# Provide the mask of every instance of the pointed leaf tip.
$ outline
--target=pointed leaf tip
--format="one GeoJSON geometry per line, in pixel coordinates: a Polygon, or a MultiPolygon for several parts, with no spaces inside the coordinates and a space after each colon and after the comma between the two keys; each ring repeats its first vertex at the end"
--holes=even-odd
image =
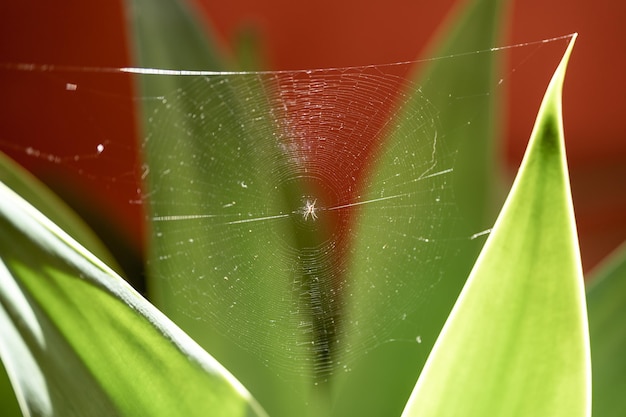
{"type": "Polygon", "coordinates": [[[524,160],[507,200],[455,306],[434,347],[404,411],[403,416],[437,417],[462,415],[467,416],[590,416],[590,358],[583,281],[564,150],[561,111],[561,91],[566,67],[576,36],[574,35],[546,91],[524,160]]]}

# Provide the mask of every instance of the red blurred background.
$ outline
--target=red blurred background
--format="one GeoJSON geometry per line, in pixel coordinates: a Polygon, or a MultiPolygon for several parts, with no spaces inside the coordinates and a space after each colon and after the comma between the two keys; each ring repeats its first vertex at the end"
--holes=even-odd
{"type": "MultiPolygon", "coordinates": [[[[626,128],[621,119],[626,109],[626,88],[623,75],[626,41],[621,25],[626,19],[626,3],[606,0],[586,2],[528,0],[515,2],[510,11],[512,20],[500,44],[516,44],[578,32],[580,36],[568,69],[564,101],[564,117],[573,194],[585,271],[590,269],[626,238],[626,128]]],[[[6,98],[0,104],[0,149],[16,159],[70,203],[118,253],[136,261],[121,260],[130,276],[141,269],[142,219],[141,205],[128,203],[139,199],[133,178],[139,167],[135,148],[137,133],[132,101],[113,99],[86,104],[67,93],[55,96],[48,82],[39,84],[28,74],[1,70],[0,86],[6,98]],[[93,137],[97,114],[112,114],[116,123],[98,127],[100,137],[93,137]],[[82,149],[64,141],[64,136],[92,135],[82,149]],[[64,163],[66,158],[84,154],[91,174],[79,176],[81,160],[64,163]],[[102,163],[90,158],[99,143],[109,155],[102,163]],[[37,97],[38,114],[32,115],[32,95],[37,97]],[[68,121],[69,109],[85,116],[68,121]],[[47,154],[58,158],[57,162],[47,160],[47,154]],[[106,138],[116,138],[114,143],[107,142],[106,138]],[[33,149],[41,153],[33,158],[33,149]]],[[[420,56],[457,2],[448,0],[438,2],[402,0],[353,3],[322,0],[313,3],[282,0],[216,2],[207,0],[193,0],[192,8],[203,17],[210,32],[226,54],[232,54],[231,46],[243,30],[252,29],[261,36],[261,48],[267,69],[295,69],[362,65],[414,60],[420,56]]],[[[88,2],[70,0],[60,3],[24,1],[0,4],[0,64],[25,63],[101,67],[132,66],[124,6],[118,2],[99,0],[88,2]]],[[[521,159],[543,91],[531,91],[519,82],[510,88],[504,159],[512,178],[521,159]]],[[[108,77],[107,85],[98,84],[98,90],[111,92],[111,97],[132,97],[132,85],[129,77],[108,77]]],[[[547,68],[534,68],[530,74],[539,78],[527,84],[544,89],[556,62],[550,61],[547,68]]],[[[77,86],[104,82],[85,73],[76,80],[77,86]]]]}

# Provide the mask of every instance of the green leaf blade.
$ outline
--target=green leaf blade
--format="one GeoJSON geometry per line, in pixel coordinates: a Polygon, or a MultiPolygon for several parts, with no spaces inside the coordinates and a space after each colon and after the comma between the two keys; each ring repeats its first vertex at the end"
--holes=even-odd
{"type": "Polygon", "coordinates": [[[572,41],[546,92],[524,161],[508,199],[461,295],[439,337],[405,409],[404,416],[539,416],[588,416],[590,412],[590,360],[582,275],[564,152],[560,97],[567,61],[573,45],[572,41]]]}
{"type": "Polygon", "coordinates": [[[6,186],[0,183],[0,227],[3,232],[0,237],[0,318],[3,330],[0,340],[0,353],[15,387],[18,399],[25,413],[46,416],[88,415],[93,416],[170,415],[211,415],[232,416],[265,415],[246,390],[212,358],[171,322],[137,293],[122,279],[6,186]]]}
{"type": "Polygon", "coordinates": [[[352,372],[337,376],[343,390],[336,414],[398,415],[417,378],[421,367],[407,367],[406,362],[423,364],[485,240],[469,238],[491,226],[502,200],[498,179],[496,143],[502,94],[498,83],[503,56],[489,50],[500,43],[500,34],[508,21],[506,0],[477,0],[463,3],[443,26],[444,30],[412,73],[390,124],[393,128],[381,142],[381,147],[373,162],[363,191],[365,200],[380,198],[382,189],[388,195],[407,194],[407,199],[385,209],[389,222],[382,222],[376,204],[364,205],[355,221],[355,239],[351,242],[352,260],[348,280],[352,286],[357,301],[346,307],[347,322],[366,323],[370,334],[355,327],[350,343],[363,346],[372,332],[377,338],[403,341],[378,346],[354,364],[352,372]],[[413,164],[421,167],[413,182],[408,182],[413,164]],[[381,394],[389,401],[379,401],[381,394]],[[413,205],[407,211],[402,205],[413,205]],[[421,119],[419,129],[414,123],[421,119]]]}
{"type": "MultiPolygon", "coordinates": [[[[272,194],[276,173],[266,169],[269,161],[278,160],[265,138],[273,137],[274,131],[261,119],[252,120],[251,111],[262,113],[267,105],[251,109],[244,101],[263,96],[263,78],[253,74],[231,77],[220,73],[228,64],[188,4],[181,0],[150,1],[129,0],[136,62],[139,67],[208,71],[206,76],[164,76],[138,75],[136,81],[142,96],[162,98],[142,101],[140,112],[144,137],[141,145],[142,158],[146,168],[143,187],[149,197],[146,202],[150,234],[148,238],[148,286],[151,300],[166,314],[239,378],[272,413],[294,414],[303,401],[299,395],[279,395],[309,382],[299,376],[288,381],[276,377],[274,359],[285,355],[286,318],[284,295],[290,293],[290,278],[279,260],[262,256],[271,248],[286,244],[279,236],[290,236],[281,222],[268,237],[262,221],[250,222],[236,214],[267,212],[256,217],[276,215],[273,209],[286,210],[284,201],[277,201],[274,207],[258,207],[259,196],[272,194]],[[214,245],[214,236],[229,236],[227,245],[214,245]],[[281,291],[263,291],[278,282],[285,283],[281,291]],[[239,164],[235,155],[246,155],[239,164]],[[249,262],[241,264],[242,253],[249,262]]],[[[306,367],[306,361],[299,361],[299,366],[306,367]]]]}
{"type": "Polygon", "coordinates": [[[592,283],[587,292],[587,299],[591,345],[593,381],[593,417],[615,417],[622,416],[626,407],[626,399],[623,394],[626,390],[626,330],[624,326],[626,319],[626,244],[622,244],[594,275],[592,283]]]}
{"type": "Polygon", "coordinates": [[[119,270],[113,257],[94,233],[64,202],[30,173],[6,155],[0,152],[0,181],[16,192],[50,219],[62,229],[68,232],[82,245],[113,269],[119,270]]]}

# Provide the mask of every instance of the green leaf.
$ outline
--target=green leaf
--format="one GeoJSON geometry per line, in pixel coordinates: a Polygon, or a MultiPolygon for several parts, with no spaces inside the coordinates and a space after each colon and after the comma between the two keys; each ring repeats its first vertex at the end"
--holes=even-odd
{"type": "Polygon", "coordinates": [[[0,354],[15,388],[17,397],[25,414],[47,416],[133,416],[142,415],[231,416],[266,415],[241,385],[192,340],[130,287],[126,282],[22,198],[4,184],[0,183],[0,321],[0,354]]]}
{"type": "Polygon", "coordinates": [[[82,245],[108,265],[117,270],[116,263],[112,256],[96,236],[89,228],[62,200],[24,169],[0,151],[0,181],[16,192],[49,218],[62,229],[67,232],[82,245]]]}
{"type": "Polygon", "coordinates": [[[258,74],[233,75],[217,72],[225,66],[201,26],[181,1],[170,0],[158,1],[133,0],[133,29],[138,66],[208,71],[204,76],[139,75],[138,80],[142,96],[147,97],[141,104],[145,137],[142,144],[150,235],[148,248],[149,288],[151,300],[163,311],[241,380],[272,415],[296,415],[303,409],[311,383],[300,368],[308,368],[310,345],[285,342],[293,328],[291,271],[284,267],[283,253],[268,257],[271,248],[291,246],[291,223],[276,222],[270,234],[262,221],[249,221],[251,217],[286,215],[284,198],[290,198],[295,185],[280,187],[281,197],[259,207],[260,197],[275,194],[284,159],[280,148],[271,144],[276,135],[262,112],[272,109],[264,92],[264,78],[258,74]],[[285,376],[276,371],[284,367],[284,355],[303,359],[295,362],[299,368],[285,376]],[[227,244],[214,242],[223,236],[227,244]]]}
{"type": "MultiPolygon", "coordinates": [[[[259,117],[251,117],[242,104],[243,97],[264,97],[262,79],[257,74],[215,75],[184,77],[176,81],[179,87],[167,94],[161,103],[144,102],[146,137],[143,144],[144,161],[149,169],[145,176],[151,231],[149,246],[150,293],[154,303],[241,380],[271,413],[298,414],[305,401],[299,394],[304,393],[314,384],[307,377],[309,373],[311,344],[294,344],[294,274],[289,262],[294,254],[276,248],[298,248],[291,221],[297,208],[288,203],[301,200],[295,196],[296,183],[280,182],[286,170],[280,146],[271,146],[275,136],[264,115],[267,109],[255,108],[259,117]],[[294,360],[284,376],[285,357],[302,359],[294,360]]],[[[143,92],[152,97],[152,89],[143,92]]]]}
{"type": "Polygon", "coordinates": [[[546,92],[525,157],[511,191],[481,254],[430,355],[404,411],[404,416],[436,417],[455,416],[589,416],[591,408],[589,345],[582,274],[565,157],[561,109],[561,93],[566,67],[575,38],[571,42],[546,92]]]}
{"type": "Polygon", "coordinates": [[[202,26],[194,17],[198,15],[191,10],[188,2],[169,0],[154,1],[150,0],[127,0],[128,6],[130,29],[135,62],[146,68],[165,69],[205,70],[209,69],[216,70],[222,68],[223,61],[207,29],[202,26]]]}
{"type": "Polygon", "coordinates": [[[405,363],[424,362],[467,277],[484,241],[469,237],[491,227],[501,201],[496,140],[499,132],[502,102],[498,81],[501,76],[502,54],[489,50],[500,42],[500,33],[507,23],[506,1],[478,0],[463,3],[442,27],[442,32],[415,70],[390,126],[396,127],[381,142],[380,154],[375,160],[363,191],[365,200],[373,200],[383,196],[406,195],[392,210],[382,203],[362,206],[362,211],[355,220],[356,235],[351,241],[352,263],[348,276],[357,301],[347,307],[348,321],[370,329],[353,331],[348,345],[363,346],[372,336],[379,340],[395,340],[399,342],[381,344],[351,366],[352,372],[339,376],[342,394],[336,415],[398,415],[419,374],[419,368],[409,367],[405,363]],[[408,180],[415,172],[413,166],[419,166],[418,181],[408,180]],[[381,221],[380,214],[384,207],[388,221],[381,221]],[[416,204],[409,209],[402,208],[408,204],[416,204]],[[388,400],[379,401],[381,394],[388,400]]]}
{"type": "Polygon", "coordinates": [[[626,399],[623,395],[626,391],[626,329],[624,325],[626,321],[626,244],[622,244],[599,269],[593,276],[591,285],[587,292],[587,299],[592,357],[593,417],[600,417],[623,416],[626,405],[626,399]]]}
{"type": "MultiPolygon", "coordinates": [[[[115,266],[113,258],[91,231],[77,215],[70,210],[64,202],[39,182],[28,172],[4,154],[0,152],[0,180],[18,193],[50,218],[64,230],[69,232],[78,241],[110,266],[115,266]]],[[[13,390],[3,365],[1,372],[0,394],[1,398],[0,408],[6,416],[21,415],[13,390]]]]}

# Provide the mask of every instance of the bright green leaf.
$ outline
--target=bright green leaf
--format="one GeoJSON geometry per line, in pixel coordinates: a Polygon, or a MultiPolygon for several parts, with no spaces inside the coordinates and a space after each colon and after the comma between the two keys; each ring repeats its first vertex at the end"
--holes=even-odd
{"type": "MultiPolygon", "coordinates": [[[[401,109],[381,123],[386,129],[363,134],[362,126],[376,126],[372,116],[381,119],[395,93],[385,89],[407,81],[384,68],[268,73],[225,73],[207,71],[203,74],[140,76],[146,137],[143,143],[147,200],[152,232],[149,257],[153,298],[161,308],[244,382],[272,413],[292,415],[305,409],[312,415],[359,413],[398,414],[419,372],[404,365],[406,358],[424,360],[483,242],[470,237],[490,226],[493,218],[485,207],[497,200],[493,178],[494,138],[497,126],[499,55],[489,49],[497,44],[503,6],[497,1],[472,1],[440,55],[404,93],[401,109]],[[320,208],[317,224],[301,216],[308,199],[320,208]],[[457,229],[454,194],[461,195],[460,207],[468,223],[457,229]],[[360,148],[359,139],[368,135],[380,140],[380,149],[360,148]],[[353,182],[345,181],[341,169],[354,161],[365,168],[351,173],[353,182]],[[342,194],[334,206],[320,197],[322,192],[342,194]],[[350,211],[358,215],[336,216],[335,223],[322,224],[333,215],[350,211]],[[308,128],[318,122],[329,130],[308,128]],[[380,379],[392,381],[380,391],[380,379]],[[461,193],[473,190],[471,199],[461,193]],[[318,232],[330,225],[334,230],[318,232]],[[350,105],[342,108],[344,98],[350,105]]],[[[140,53],[139,65],[190,69],[216,69],[209,62],[203,66],[185,64],[187,52],[201,56],[205,47],[186,31],[144,31],[139,21],[135,32],[140,53]],[[171,36],[185,44],[179,61],[167,52],[153,53],[158,39],[171,36]]],[[[183,21],[190,17],[174,6],[167,18],[183,21]]]]}
{"type": "Polygon", "coordinates": [[[62,200],[36,179],[27,171],[4,154],[0,152],[0,181],[7,185],[54,222],[63,230],[67,232],[82,245],[104,262],[111,267],[115,267],[116,264],[112,256],[91,230],[62,200]]]}
{"type": "Polygon", "coordinates": [[[17,397],[25,413],[44,416],[135,416],[139,415],[160,416],[236,416],[265,415],[243,387],[212,358],[168,319],[131,288],[126,282],[43,215],[4,184],[0,183],[0,321],[0,354],[15,388],[17,397]]]}
{"type": "Polygon", "coordinates": [[[626,409],[626,353],[626,284],[626,244],[623,244],[600,268],[594,275],[591,285],[587,292],[587,297],[592,361],[593,413],[593,417],[614,417],[623,416],[626,409]]]}
{"type": "MultiPolygon", "coordinates": [[[[39,182],[27,171],[5,155],[0,152],[0,180],[18,193],[32,204],[40,211],[51,218],[61,228],[69,233],[78,241],[110,266],[116,265],[112,257],[93,233],[76,214],[71,211],[65,203],[39,182]]],[[[3,367],[1,373],[2,383],[0,393],[2,397],[0,407],[3,411],[3,415],[20,415],[14,393],[3,367]]]]}
{"type": "Polygon", "coordinates": [[[591,407],[589,346],[582,274],[565,157],[561,111],[561,94],[567,61],[574,43],[573,38],[548,88],[533,131],[526,155],[508,198],[469,278],[429,357],[405,410],[404,416],[436,417],[455,416],[589,416],[591,407]]]}

